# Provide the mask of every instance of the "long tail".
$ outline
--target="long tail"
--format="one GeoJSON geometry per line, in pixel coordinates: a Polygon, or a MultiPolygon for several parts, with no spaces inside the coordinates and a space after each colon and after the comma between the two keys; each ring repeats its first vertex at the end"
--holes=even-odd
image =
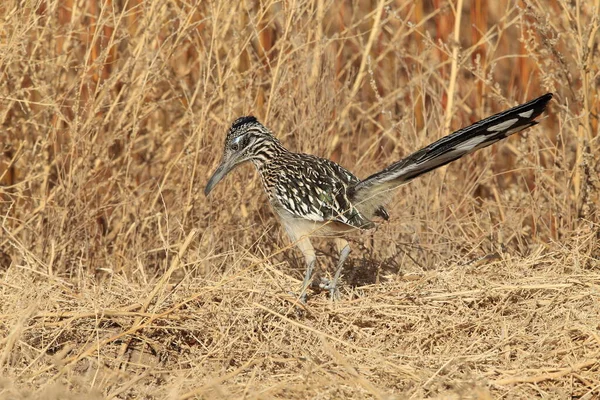
{"type": "Polygon", "coordinates": [[[370,214],[385,202],[385,198],[389,197],[385,192],[439,167],[447,164],[479,149],[486,147],[511,135],[537,124],[535,120],[545,109],[552,97],[552,93],[548,93],[540,97],[523,104],[484,119],[469,126],[461,129],[441,139],[376,173],[363,180],[350,189],[348,194],[353,204],[366,211],[366,215],[370,214]]]}

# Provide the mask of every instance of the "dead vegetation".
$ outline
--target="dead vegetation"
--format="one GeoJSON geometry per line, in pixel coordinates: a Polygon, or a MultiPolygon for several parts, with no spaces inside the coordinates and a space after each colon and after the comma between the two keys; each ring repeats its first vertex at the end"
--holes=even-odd
{"type": "MultiPolygon", "coordinates": [[[[599,99],[599,1],[430,0],[242,2],[48,0],[26,2],[6,1],[1,5],[0,98],[0,398],[192,398],[597,398],[600,394],[599,99]],[[298,289],[304,265],[269,210],[258,178],[250,166],[240,168],[205,199],[202,190],[221,153],[225,130],[236,116],[252,113],[268,125],[288,147],[333,159],[363,177],[459,127],[548,91],[556,94],[545,119],[524,134],[475,154],[399,189],[390,211],[392,219],[373,233],[356,237],[344,279],[343,299],[332,306],[324,294],[314,293],[302,314],[289,291],[298,289]]],[[[320,265],[332,268],[330,244],[322,241],[320,265]]]]}

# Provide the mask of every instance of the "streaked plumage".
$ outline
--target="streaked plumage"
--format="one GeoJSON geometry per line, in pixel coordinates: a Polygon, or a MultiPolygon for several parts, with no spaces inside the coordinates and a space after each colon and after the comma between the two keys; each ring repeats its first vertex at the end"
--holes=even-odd
{"type": "Polygon", "coordinates": [[[389,191],[425,173],[456,160],[465,155],[485,147],[536,124],[535,120],[545,109],[553,94],[549,93],[527,103],[494,115],[453,133],[412,154],[363,180],[359,179],[346,169],[331,161],[311,155],[292,152],[283,147],[270,131],[252,116],[238,118],[232,125],[227,134],[222,162],[209,181],[205,190],[206,195],[235,166],[246,161],[251,161],[257,169],[270,202],[290,237],[304,253],[307,266],[302,292],[303,296],[310,281],[315,260],[314,250],[309,240],[309,236],[334,236],[341,254],[336,273],[329,288],[334,294],[342,265],[349,252],[348,243],[341,238],[347,232],[356,229],[369,229],[374,227],[373,218],[377,216],[387,219],[388,215],[384,206],[391,198],[389,191]]]}

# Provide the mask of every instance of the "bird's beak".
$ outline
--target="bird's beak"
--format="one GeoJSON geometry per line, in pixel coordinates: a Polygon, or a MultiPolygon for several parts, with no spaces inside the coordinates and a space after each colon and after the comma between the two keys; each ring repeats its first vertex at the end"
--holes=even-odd
{"type": "Polygon", "coordinates": [[[206,197],[218,183],[231,171],[236,164],[234,158],[227,159],[229,160],[224,159],[212,175],[207,184],[204,191],[206,197]]]}

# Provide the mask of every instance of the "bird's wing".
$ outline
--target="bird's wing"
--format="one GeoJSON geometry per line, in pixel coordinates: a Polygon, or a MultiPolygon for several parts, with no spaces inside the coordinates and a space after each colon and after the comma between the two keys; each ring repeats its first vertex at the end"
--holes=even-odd
{"type": "Polygon", "coordinates": [[[332,221],[341,222],[357,228],[370,228],[374,224],[362,215],[352,204],[347,195],[347,188],[358,183],[358,179],[348,171],[329,160],[303,154],[296,154],[294,160],[289,161],[278,175],[277,181],[274,187],[274,193],[279,206],[295,217],[316,221],[332,221]]]}

